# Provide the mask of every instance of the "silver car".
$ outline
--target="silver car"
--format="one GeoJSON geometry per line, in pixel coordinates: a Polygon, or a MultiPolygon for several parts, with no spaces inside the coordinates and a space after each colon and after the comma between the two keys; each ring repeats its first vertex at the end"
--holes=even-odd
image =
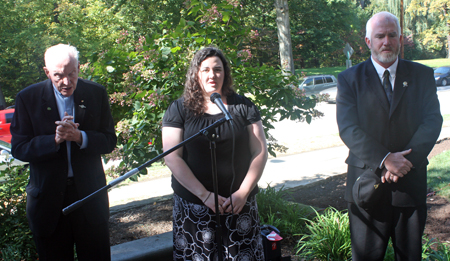
{"type": "Polygon", "coordinates": [[[316,75],[312,76],[309,76],[305,77],[303,82],[299,85],[299,89],[304,90],[307,96],[320,94],[319,93],[322,91],[337,86],[337,81],[334,75],[316,75]]]}
{"type": "Polygon", "coordinates": [[[331,87],[333,88],[326,89],[320,92],[321,95],[327,95],[327,100],[325,100],[329,103],[336,103],[337,89],[337,87],[331,87]]]}
{"type": "MultiPolygon", "coordinates": [[[[0,140],[0,163],[10,163],[14,166],[15,165],[26,165],[27,163],[13,158],[11,154],[11,144],[4,141],[0,140]]],[[[4,170],[5,168],[5,166],[0,166],[0,170],[4,170]]]]}

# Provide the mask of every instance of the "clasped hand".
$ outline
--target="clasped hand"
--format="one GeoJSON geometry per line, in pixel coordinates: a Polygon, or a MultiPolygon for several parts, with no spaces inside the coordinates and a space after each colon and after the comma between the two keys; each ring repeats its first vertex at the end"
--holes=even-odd
{"type": "MultiPolygon", "coordinates": [[[[220,214],[229,213],[239,214],[242,210],[245,205],[247,198],[244,194],[245,193],[240,193],[239,190],[238,190],[229,197],[227,198],[223,197],[219,195],[218,197],[218,201],[220,214]],[[232,201],[233,205],[232,207],[231,202],[232,201]],[[231,199],[232,196],[232,200],[231,199]]],[[[214,193],[212,193],[210,197],[206,200],[205,205],[215,212],[215,204],[214,193]]]]}
{"type": "Polygon", "coordinates": [[[65,111],[65,115],[61,121],[56,121],[55,124],[57,125],[56,130],[55,140],[56,144],[59,144],[65,141],[74,141],[78,143],[81,143],[81,133],[79,129],[78,131],[79,124],[73,122],[73,116],[69,116],[65,111]]]}
{"type": "Polygon", "coordinates": [[[390,183],[392,182],[397,183],[400,178],[405,176],[410,171],[413,166],[411,162],[405,158],[405,155],[411,153],[412,149],[410,149],[403,151],[389,154],[385,161],[385,169],[383,169],[382,175],[381,179],[383,183],[387,182],[390,183]]]}

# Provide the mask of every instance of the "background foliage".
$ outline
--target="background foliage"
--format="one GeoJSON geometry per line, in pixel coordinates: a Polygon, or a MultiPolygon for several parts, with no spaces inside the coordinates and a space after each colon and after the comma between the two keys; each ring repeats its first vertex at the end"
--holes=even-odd
{"type": "Polygon", "coordinates": [[[118,149],[108,157],[122,160],[119,166],[111,170],[111,173],[122,174],[128,170],[137,166],[161,153],[161,124],[165,109],[174,100],[180,97],[183,91],[184,78],[190,61],[196,51],[205,46],[214,45],[222,49],[230,62],[236,91],[250,98],[261,110],[263,124],[269,141],[269,151],[273,156],[279,147],[269,132],[273,128],[272,123],[286,118],[294,120],[311,122],[312,118],[320,116],[320,112],[313,110],[318,98],[306,97],[294,88],[300,79],[295,74],[289,77],[283,76],[281,70],[265,65],[250,66],[251,51],[244,47],[252,38],[251,30],[242,25],[241,8],[226,1],[210,6],[198,1],[192,1],[176,26],[163,22],[159,27],[160,33],[139,36],[138,41],[134,42],[134,37],[124,31],[118,40],[116,47],[98,55],[95,61],[82,66],[83,77],[94,80],[106,86],[112,101],[112,112],[117,124],[117,131],[119,138],[118,149]]]}
{"type": "MultiPolygon", "coordinates": [[[[279,64],[278,45],[277,43],[274,0],[210,0],[200,1],[178,0],[78,0],[13,0],[0,2],[0,85],[9,105],[13,104],[16,92],[33,83],[45,79],[43,71],[43,53],[47,47],[61,42],[72,44],[80,50],[82,63],[97,61],[98,56],[106,50],[121,48],[121,39],[125,33],[129,38],[130,44],[137,44],[141,36],[148,36],[156,33],[163,34],[166,29],[176,27],[183,17],[186,21],[200,22],[195,17],[196,11],[188,8],[194,4],[201,5],[211,18],[221,10],[212,8],[225,3],[239,9],[240,13],[236,14],[240,22],[236,24],[241,29],[248,30],[250,38],[240,44],[242,49],[248,49],[251,53],[250,66],[265,65],[277,68],[279,64]]],[[[354,64],[368,58],[369,53],[364,41],[365,21],[376,11],[387,10],[399,15],[399,0],[381,0],[363,1],[341,0],[290,0],[289,5],[293,48],[296,69],[345,65],[345,57],[342,51],[345,43],[350,43],[355,52],[352,58],[354,64]]],[[[448,9],[449,0],[405,0],[405,59],[427,59],[439,57],[447,57],[448,9]]],[[[228,41],[240,41],[239,37],[228,41]]],[[[228,30],[228,26],[221,29],[228,30]]]]}
{"type": "Polygon", "coordinates": [[[12,166],[6,163],[0,163],[0,168],[3,168],[0,172],[0,244],[0,260],[37,260],[37,254],[35,245],[32,238],[32,234],[28,226],[26,215],[26,198],[25,187],[28,181],[29,173],[29,168],[22,166],[12,166]]]}
{"type": "MultiPolygon", "coordinates": [[[[60,42],[74,44],[81,53],[83,77],[96,81],[106,86],[111,97],[113,117],[117,123],[117,131],[119,135],[119,148],[111,157],[124,159],[116,171],[120,173],[149,159],[161,152],[160,133],[162,116],[169,103],[182,94],[185,73],[190,60],[196,50],[209,45],[216,45],[224,51],[232,66],[236,91],[247,96],[261,108],[270,154],[275,155],[276,150],[283,150],[270,135],[273,122],[285,118],[307,122],[321,114],[313,109],[318,99],[304,97],[290,88],[297,86],[303,75],[283,77],[279,68],[279,60],[275,16],[274,0],[132,0],[128,1],[120,0],[14,0],[0,2],[0,13],[3,18],[0,23],[0,85],[9,105],[13,104],[16,93],[27,85],[46,79],[43,70],[43,52],[49,46],[60,42]]],[[[291,0],[289,4],[293,48],[296,68],[343,66],[346,59],[342,51],[345,44],[350,43],[355,52],[352,57],[353,64],[368,58],[369,51],[364,42],[365,21],[375,12],[386,10],[399,14],[399,0],[354,1],[350,0],[291,0]]],[[[405,58],[429,58],[445,55],[448,31],[446,23],[448,0],[406,0],[405,58]]]]}

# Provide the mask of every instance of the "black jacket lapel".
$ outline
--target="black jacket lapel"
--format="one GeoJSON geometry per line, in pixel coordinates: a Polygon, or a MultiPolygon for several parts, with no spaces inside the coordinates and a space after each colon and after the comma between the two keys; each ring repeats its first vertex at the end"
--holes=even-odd
{"type": "Polygon", "coordinates": [[[48,79],[45,83],[42,98],[43,101],[41,107],[42,105],[42,110],[47,119],[58,120],[60,120],[60,118],[57,105],[53,87],[52,82],[48,79]]]}
{"type": "Polygon", "coordinates": [[[368,89],[373,93],[373,95],[379,99],[381,106],[387,113],[390,109],[390,105],[385,92],[383,88],[375,68],[371,60],[370,59],[366,61],[365,76],[365,82],[367,87],[368,85],[368,89]]]}
{"type": "Polygon", "coordinates": [[[397,67],[395,83],[394,88],[393,99],[390,111],[390,117],[397,107],[405,91],[407,90],[409,83],[408,84],[409,73],[403,60],[399,59],[398,65],[397,67]]]}
{"type": "Polygon", "coordinates": [[[77,87],[73,95],[74,95],[75,116],[75,122],[82,124],[83,121],[85,116],[86,108],[85,101],[84,86],[83,86],[81,81],[78,81],[77,87]]]}

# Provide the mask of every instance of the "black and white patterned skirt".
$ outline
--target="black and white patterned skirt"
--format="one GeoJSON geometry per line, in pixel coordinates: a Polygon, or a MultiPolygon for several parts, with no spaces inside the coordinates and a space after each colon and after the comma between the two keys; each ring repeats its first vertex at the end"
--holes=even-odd
{"type": "MultiPolygon", "coordinates": [[[[215,240],[216,228],[216,220],[215,213],[210,209],[204,205],[196,204],[186,201],[174,193],[173,216],[173,239],[174,245],[173,260],[190,260],[195,261],[218,260],[217,245],[215,240]]],[[[222,226],[222,236],[223,254],[224,260],[243,261],[264,261],[264,255],[257,204],[254,195],[246,203],[242,211],[238,214],[232,215],[230,214],[220,215],[220,222],[222,226]]]]}

